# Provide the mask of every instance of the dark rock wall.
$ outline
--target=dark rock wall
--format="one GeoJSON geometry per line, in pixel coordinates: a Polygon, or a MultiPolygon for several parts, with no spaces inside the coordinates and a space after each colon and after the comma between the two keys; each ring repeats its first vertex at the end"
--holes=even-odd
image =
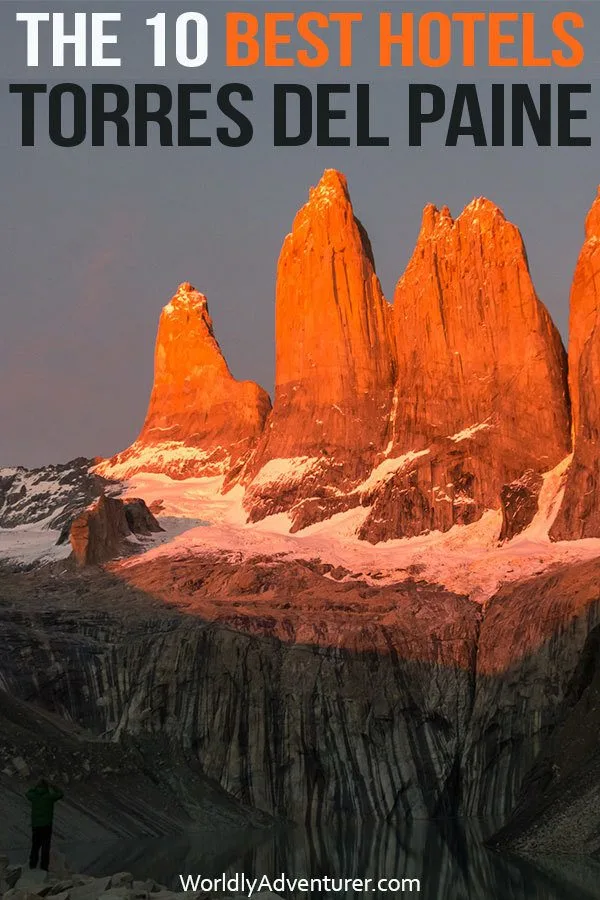
{"type": "Polygon", "coordinates": [[[476,606],[447,593],[438,609],[430,597],[404,608],[397,625],[376,624],[356,636],[356,649],[319,644],[316,620],[313,643],[296,643],[264,634],[273,623],[239,616],[234,622],[211,622],[168,606],[107,575],[64,574],[60,585],[35,583],[36,574],[3,579],[0,591],[0,683],[14,696],[37,703],[108,738],[168,735],[199,761],[204,772],[242,802],[310,824],[336,815],[401,822],[406,817],[507,814],[514,804],[527,771],[562,715],[564,699],[589,631],[598,621],[596,564],[586,564],[502,590],[489,604],[481,625],[476,606]]]}

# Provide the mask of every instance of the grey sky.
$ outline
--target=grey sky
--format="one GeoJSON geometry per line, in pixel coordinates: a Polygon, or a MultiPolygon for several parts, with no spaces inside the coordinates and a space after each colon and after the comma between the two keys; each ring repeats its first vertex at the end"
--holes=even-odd
{"type": "MultiPolygon", "coordinates": [[[[523,232],[536,288],[566,338],[570,281],[582,239],[584,218],[600,180],[596,82],[590,100],[592,149],[473,149],[469,141],[455,149],[443,148],[443,128],[433,131],[424,149],[409,149],[405,127],[407,80],[432,81],[449,88],[458,80],[534,80],[519,70],[386,71],[383,75],[368,58],[373,38],[367,29],[358,64],[351,70],[228,71],[220,63],[220,44],[204,70],[153,70],[143,62],[149,49],[139,40],[127,43],[127,66],[96,79],[119,81],[209,81],[215,85],[238,80],[250,84],[255,92],[252,116],[257,136],[249,147],[239,150],[221,148],[64,150],[45,145],[35,150],[18,149],[17,98],[8,96],[9,80],[84,81],[84,72],[28,71],[23,67],[24,39],[14,24],[14,12],[29,4],[0,4],[2,201],[3,239],[0,245],[0,463],[33,465],[64,460],[77,455],[109,455],[133,441],[143,420],[151,382],[153,346],[158,315],[180,281],[189,280],[207,295],[218,338],[235,377],[253,379],[272,390],[275,260],[295,213],[325,167],[337,167],[347,174],[355,209],[371,236],[378,270],[388,299],[411,253],[425,202],[447,203],[455,216],[472,197],[485,194],[498,203],[523,232]],[[270,100],[273,81],[371,81],[376,129],[390,134],[391,148],[273,149],[270,145],[270,100]]],[[[590,82],[599,72],[596,45],[600,12],[592,3],[571,3],[586,16],[586,61],[580,69],[543,71],[543,81],[590,82]]],[[[229,2],[164,4],[165,10],[204,10],[218,37],[217,23],[229,2]]],[[[413,9],[470,8],[467,3],[412,3],[413,9]]],[[[138,23],[161,6],[134,3],[138,23]]],[[[560,3],[526,4],[537,11],[565,8],[560,3]]],[[[518,9],[514,4],[471,4],[471,8],[518,9]]],[[[267,4],[248,2],[235,8],[265,9],[267,4]]],[[[364,1],[361,10],[379,10],[378,3],[364,1]]],[[[73,4],[55,3],[51,9],[74,9],[73,4]]],[[[310,8],[325,9],[333,4],[313,3],[310,8]]],[[[126,4],[109,4],[124,11],[126,4]]]]}

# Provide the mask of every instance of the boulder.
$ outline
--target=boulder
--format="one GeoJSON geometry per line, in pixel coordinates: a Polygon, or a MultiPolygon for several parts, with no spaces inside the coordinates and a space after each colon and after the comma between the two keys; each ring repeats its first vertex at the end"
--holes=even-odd
{"type": "Polygon", "coordinates": [[[122,500],[103,495],[87,507],[72,523],[69,535],[73,556],[79,565],[97,565],[133,550],[126,540],[136,534],[146,535],[163,530],[142,499],[122,500]]]}

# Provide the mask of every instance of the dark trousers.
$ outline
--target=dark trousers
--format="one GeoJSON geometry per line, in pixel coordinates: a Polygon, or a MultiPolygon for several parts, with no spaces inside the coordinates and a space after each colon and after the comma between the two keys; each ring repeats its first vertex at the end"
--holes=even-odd
{"type": "Polygon", "coordinates": [[[52,831],[52,825],[44,826],[32,826],[32,841],[29,865],[31,869],[36,869],[41,850],[41,868],[47,871],[49,867],[49,859],[52,831]]]}

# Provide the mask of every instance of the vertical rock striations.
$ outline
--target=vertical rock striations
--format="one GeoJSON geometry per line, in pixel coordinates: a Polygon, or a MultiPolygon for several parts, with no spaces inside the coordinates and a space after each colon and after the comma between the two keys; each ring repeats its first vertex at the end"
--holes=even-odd
{"type": "Polygon", "coordinates": [[[222,558],[186,558],[167,563],[171,584],[166,588],[164,560],[146,560],[128,573],[147,588],[134,588],[106,570],[66,572],[58,588],[50,572],[3,580],[3,597],[16,601],[0,605],[0,678],[6,690],[19,699],[35,698],[38,705],[114,739],[170,741],[199,763],[203,773],[242,802],[298,822],[336,824],[364,820],[400,825],[405,819],[456,815],[459,761],[474,687],[474,665],[480,610],[473,602],[438,588],[411,584],[375,590],[360,582],[337,582],[300,561],[291,565],[252,561],[243,566],[222,558]]]}
{"type": "Polygon", "coordinates": [[[146,419],[139,437],[131,447],[95,468],[97,472],[107,477],[125,478],[138,471],[163,473],[175,478],[220,475],[240,466],[254,446],[262,430],[270,408],[269,396],[252,381],[238,382],[231,374],[215,336],[205,297],[188,283],[182,283],[174,297],[163,309],[159,324],[155,352],[154,382],[146,419]]]}
{"type": "Polygon", "coordinates": [[[349,487],[367,474],[385,443],[394,378],[394,365],[391,344],[391,313],[377,277],[369,239],[360,222],[355,218],[344,175],[328,169],[294,220],[292,232],[285,239],[278,264],[276,302],[276,386],[273,412],[258,450],[246,503],[251,518],[255,520],[274,512],[290,509],[296,527],[335,513],[349,487]]]}
{"type": "Polygon", "coordinates": [[[600,459],[598,449],[600,430],[600,191],[587,217],[585,239],[575,271],[571,294],[569,354],[569,383],[573,414],[573,460],[568,474],[562,503],[550,532],[553,540],[570,540],[600,536],[600,459]]]}
{"type": "MultiPolygon", "coordinates": [[[[501,588],[487,605],[478,639],[475,692],[463,754],[461,783],[463,814],[475,817],[504,817],[513,809],[524,781],[537,756],[548,748],[548,740],[569,711],[565,707],[574,674],[580,665],[589,635],[600,624],[600,607],[597,587],[600,568],[598,559],[566,566],[501,588]]],[[[570,735],[582,747],[581,720],[570,735]]]]}
{"type": "Polygon", "coordinates": [[[178,558],[157,556],[93,571],[66,570],[58,580],[53,569],[3,574],[0,614],[0,678],[5,691],[103,735],[147,745],[152,740],[180,748],[200,764],[204,773],[246,804],[312,825],[372,821],[399,825],[409,818],[505,816],[512,808],[530,768],[561,722],[568,727],[561,756],[572,772],[593,748],[564,704],[579,699],[594,675],[590,633],[600,625],[599,560],[572,565],[501,588],[484,610],[466,598],[421,582],[374,587],[353,579],[336,581],[310,561],[254,559],[242,564],[225,556],[197,557],[186,552],[178,558]]]}
{"type": "Polygon", "coordinates": [[[489,200],[476,199],[454,221],[446,208],[426,207],[414,254],[396,288],[394,310],[398,365],[391,456],[400,458],[397,474],[388,464],[390,475],[374,494],[371,513],[362,528],[362,536],[372,541],[416,534],[476,520],[486,508],[499,508],[502,485],[521,477],[525,471],[541,472],[554,467],[569,451],[569,411],[566,380],[566,359],[560,336],[534,290],[520,233],[489,200]]]}

